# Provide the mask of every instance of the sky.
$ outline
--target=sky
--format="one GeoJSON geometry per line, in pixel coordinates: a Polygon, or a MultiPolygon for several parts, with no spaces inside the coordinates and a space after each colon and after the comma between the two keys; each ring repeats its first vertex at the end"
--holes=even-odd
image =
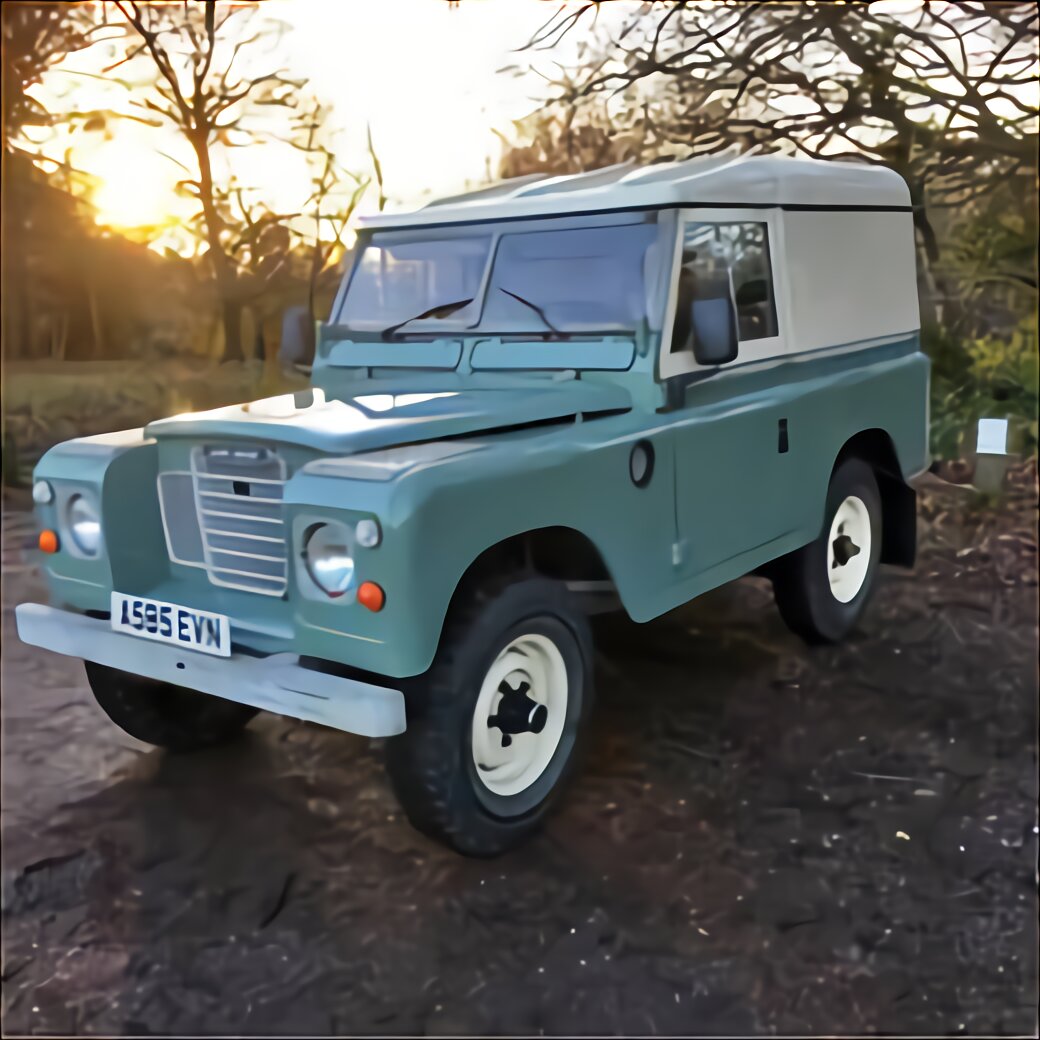
{"type": "MultiPolygon", "coordinates": [[[[274,55],[254,54],[251,60],[266,71],[274,59],[283,60],[292,75],[308,78],[307,90],[330,109],[323,128],[340,162],[362,174],[370,171],[365,138],[369,125],[383,170],[389,209],[406,208],[492,180],[502,144],[494,129],[513,137],[512,122],[539,107],[548,87],[536,73],[514,76],[496,71],[506,66],[527,66],[533,57],[515,52],[558,7],[543,0],[463,0],[452,8],[442,0],[265,0],[261,13],[288,25],[274,55]]],[[[193,212],[193,202],[176,194],[174,185],[195,165],[187,145],[173,131],[121,120],[110,121],[103,132],[57,127],[40,145],[41,152],[58,160],[67,153],[71,166],[97,179],[86,195],[97,209],[97,222],[123,230],[164,222],[165,230],[154,234],[155,244],[187,251],[189,238],[178,233],[177,224],[193,212]]],[[[73,107],[84,113],[98,108],[143,113],[132,105],[135,95],[102,71],[120,53],[115,44],[74,53],[48,73],[34,94],[49,107],[73,107]]],[[[310,175],[301,154],[281,144],[252,145],[229,151],[235,175],[253,194],[281,212],[295,212],[310,192],[310,175]]],[[[550,73],[552,60],[565,62],[579,41],[574,33],[550,56],[533,56],[550,73]]],[[[606,21],[624,17],[636,3],[616,0],[606,21]]],[[[119,76],[150,73],[148,64],[121,68],[119,76]]],[[[360,211],[376,207],[372,192],[363,199],[360,211]]]]}

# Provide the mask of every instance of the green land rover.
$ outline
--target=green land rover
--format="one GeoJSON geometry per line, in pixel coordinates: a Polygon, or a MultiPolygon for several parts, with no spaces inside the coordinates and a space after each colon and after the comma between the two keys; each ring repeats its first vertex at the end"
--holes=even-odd
{"type": "Polygon", "coordinates": [[[50,603],[17,607],[18,634],[26,642],[83,659],[100,706],[132,736],[175,751],[230,740],[261,709],[386,740],[389,776],[412,824],[467,854],[492,855],[511,847],[539,825],[573,770],[594,697],[589,614],[615,606],[642,623],[753,570],[770,578],[784,621],[809,642],[833,642],[847,635],[863,611],[881,563],[910,566],[915,553],[915,495],[907,480],[928,466],[928,362],[920,349],[913,224],[908,188],[896,173],[876,166],[749,156],[613,168],[573,176],[521,178],[405,213],[364,220],[353,259],[314,352],[311,390],[162,420],[137,430],[76,439],[50,449],[35,469],[34,486],[50,603]]]}

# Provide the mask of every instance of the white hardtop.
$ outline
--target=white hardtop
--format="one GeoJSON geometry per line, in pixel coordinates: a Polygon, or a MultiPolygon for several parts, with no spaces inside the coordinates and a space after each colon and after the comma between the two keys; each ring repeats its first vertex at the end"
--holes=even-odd
{"type": "Polygon", "coordinates": [[[639,166],[626,163],[574,175],[553,176],[534,174],[507,180],[464,194],[436,200],[413,212],[361,217],[361,227],[373,229],[501,220],[575,213],[672,207],[725,206],[841,208],[908,208],[911,201],[907,184],[894,170],[871,164],[773,156],[721,156],[639,166]]]}

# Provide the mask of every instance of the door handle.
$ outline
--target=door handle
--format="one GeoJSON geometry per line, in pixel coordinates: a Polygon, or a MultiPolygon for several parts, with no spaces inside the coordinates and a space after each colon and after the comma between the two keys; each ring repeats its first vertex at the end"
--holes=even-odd
{"type": "Polygon", "coordinates": [[[787,418],[781,418],[778,422],[778,453],[783,454],[788,453],[789,449],[788,422],[787,418]]]}

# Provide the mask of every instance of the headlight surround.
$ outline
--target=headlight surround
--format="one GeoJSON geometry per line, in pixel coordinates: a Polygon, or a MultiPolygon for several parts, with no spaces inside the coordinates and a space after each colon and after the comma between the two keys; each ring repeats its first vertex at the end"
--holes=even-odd
{"type": "Polygon", "coordinates": [[[315,524],[309,528],[304,538],[303,554],[307,572],[314,584],[329,596],[335,598],[343,595],[353,583],[355,566],[352,554],[349,533],[344,525],[333,522],[315,524]]]}
{"type": "Polygon", "coordinates": [[[98,555],[101,545],[101,522],[97,509],[87,497],[77,493],[70,498],[67,507],[67,527],[74,545],[83,555],[91,557],[98,555]]]}

